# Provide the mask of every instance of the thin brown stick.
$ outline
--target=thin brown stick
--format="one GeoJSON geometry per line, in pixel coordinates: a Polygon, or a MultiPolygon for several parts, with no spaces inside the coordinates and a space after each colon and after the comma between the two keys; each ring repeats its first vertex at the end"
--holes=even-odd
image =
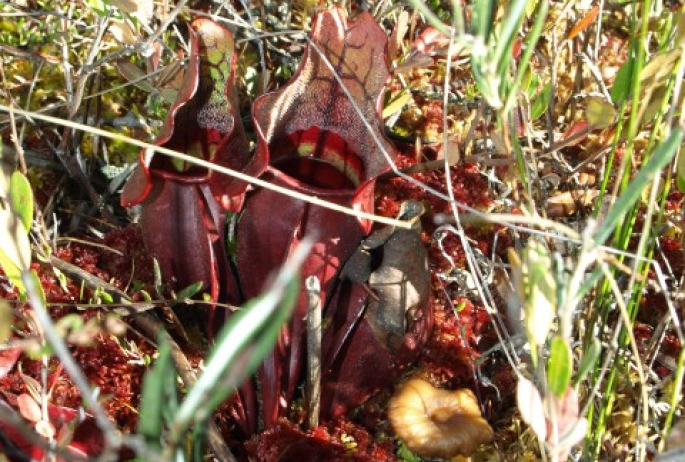
{"type": "Polygon", "coordinates": [[[307,325],[307,382],[308,425],[311,430],[319,425],[321,377],[321,338],[322,332],[320,283],[317,277],[309,276],[305,282],[308,298],[307,325]]]}

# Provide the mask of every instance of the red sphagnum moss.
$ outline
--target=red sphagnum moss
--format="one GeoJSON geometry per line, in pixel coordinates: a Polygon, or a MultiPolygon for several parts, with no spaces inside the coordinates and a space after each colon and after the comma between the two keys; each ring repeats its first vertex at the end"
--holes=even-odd
{"type": "MultiPolygon", "coordinates": [[[[103,406],[121,431],[128,432],[135,430],[142,378],[146,368],[141,355],[154,355],[154,348],[138,336],[130,334],[124,339],[135,343],[138,349],[136,354],[126,351],[121,341],[108,334],[98,334],[90,347],[72,347],[72,355],[91,384],[100,388],[100,395],[104,397],[103,406]]],[[[151,262],[145,251],[137,229],[131,227],[111,232],[101,243],[115,251],[74,242],[55,250],[55,256],[123,289],[132,279],[132,271],[135,267],[134,279],[149,282],[151,278],[151,262]]],[[[31,266],[37,272],[48,303],[51,316],[56,320],[68,314],[80,314],[84,320],[104,314],[98,310],[79,310],[70,305],[87,302],[94,294],[68,278],[63,285],[48,267],[35,263],[31,266]]],[[[48,385],[51,390],[50,405],[76,409],[82,404],[80,394],[69,377],[64,372],[57,358],[51,358],[48,364],[48,385]]],[[[23,355],[20,359],[22,373],[16,366],[11,373],[0,379],[0,390],[19,395],[27,391],[21,373],[38,380],[41,378],[42,362],[23,355]]],[[[9,291],[4,275],[0,274],[0,296],[17,302],[17,290],[9,291]]],[[[19,308],[16,326],[29,326],[24,318],[28,309],[24,306],[19,308]]]]}

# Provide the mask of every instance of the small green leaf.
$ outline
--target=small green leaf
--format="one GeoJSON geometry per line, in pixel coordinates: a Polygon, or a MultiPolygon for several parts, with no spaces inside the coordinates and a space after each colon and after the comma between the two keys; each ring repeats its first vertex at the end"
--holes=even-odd
{"type": "Polygon", "coordinates": [[[100,303],[110,304],[114,303],[114,300],[112,296],[107,292],[103,290],[98,294],[100,299],[100,303]]]}
{"type": "Polygon", "coordinates": [[[203,289],[204,283],[201,281],[199,281],[189,285],[178,292],[177,297],[178,300],[183,300],[190,299],[203,289]]]}
{"type": "Polygon", "coordinates": [[[30,230],[33,218],[34,207],[32,190],[28,180],[21,172],[15,171],[11,177],[9,194],[13,212],[17,214],[22,222],[26,230],[30,230]]]}
{"type": "Polygon", "coordinates": [[[164,101],[169,104],[173,104],[176,100],[178,95],[178,90],[174,89],[167,88],[163,88],[161,89],[160,90],[160,94],[164,101]]]}
{"type": "Polygon", "coordinates": [[[536,120],[542,116],[548,109],[551,95],[551,90],[552,88],[551,83],[548,83],[533,101],[531,108],[531,120],[536,120]]]}
{"type": "Polygon", "coordinates": [[[524,323],[525,330],[531,349],[531,353],[534,365],[537,361],[537,348],[545,344],[553,324],[557,307],[557,285],[552,268],[552,259],[547,247],[535,239],[530,239],[522,255],[520,271],[515,277],[521,281],[516,281],[517,285],[522,288],[523,293],[518,295],[522,299],[525,318],[524,323]]]}
{"type": "Polygon", "coordinates": [[[625,100],[631,93],[632,77],[632,72],[634,59],[631,57],[621,66],[617,72],[611,92],[611,97],[614,103],[618,104],[625,100]]]}
{"type": "Polygon", "coordinates": [[[102,0],[86,0],[86,4],[88,4],[93,11],[100,16],[103,17],[107,16],[107,15],[110,10],[108,3],[102,0]]]}
{"type": "Polygon", "coordinates": [[[168,404],[169,393],[175,392],[175,374],[173,367],[171,352],[171,347],[163,335],[158,335],[159,354],[151,369],[144,375],[138,423],[138,433],[142,435],[149,444],[157,448],[161,448],[161,440],[164,423],[164,409],[168,404]]]}
{"type": "Polygon", "coordinates": [[[529,99],[533,99],[536,93],[538,88],[540,85],[540,79],[537,73],[532,73],[531,78],[531,80],[526,93],[529,99]]]}
{"type": "Polygon", "coordinates": [[[64,316],[55,322],[55,329],[59,334],[63,338],[67,336],[69,332],[81,329],[84,325],[84,321],[82,317],[76,313],[72,313],[64,316]]]}
{"type": "Polygon", "coordinates": [[[601,352],[601,343],[597,338],[593,338],[592,342],[581,359],[577,375],[574,380],[574,385],[580,383],[594,367],[598,359],[601,352]]]}
{"type": "Polygon", "coordinates": [[[648,100],[646,97],[642,99],[641,108],[643,112],[642,119],[640,119],[641,124],[648,123],[652,121],[664,107],[667,107],[668,102],[665,98],[667,91],[666,85],[655,88],[648,100]]]}
{"type": "Polygon", "coordinates": [[[528,92],[533,82],[533,73],[529,67],[527,68],[526,68],[522,76],[521,82],[519,88],[521,92],[526,93],[528,92]]]}
{"type": "Polygon", "coordinates": [[[569,344],[560,336],[553,336],[550,346],[550,355],[548,365],[548,387],[554,394],[560,397],[565,394],[571,379],[572,369],[572,355],[569,344]]]}

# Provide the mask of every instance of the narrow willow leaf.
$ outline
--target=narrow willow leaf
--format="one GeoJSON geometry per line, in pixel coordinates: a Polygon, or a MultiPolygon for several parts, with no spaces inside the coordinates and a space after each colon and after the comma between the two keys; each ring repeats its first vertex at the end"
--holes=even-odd
{"type": "Polygon", "coordinates": [[[685,192],[685,155],[680,155],[678,156],[676,168],[676,185],[679,191],[685,192]]]}
{"type": "Polygon", "coordinates": [[[532,100],[535,96],[537,92],[540,85],[540,79],[536,72],[535,74],[534,71],[531,76],[530,83],[526,92],[527,97],[532,100]]]}
{"type": "Polygon", "coordinates": [[[551,95],[551,90],[552,88],[551,83],[548,83],[533,101],[531,109],[531,120],[536,120],[542,116],[548,109],[551,95]]]}
{"type": "Polygon", "coordinates": [[[526,335],[531,347],[531,353],[535,364],[537,361],[537,349],[545,343],[552,326],[556,312],[557,302],[557,286],[552,269],[552,260],[546,247],[534,239],[531,239],[524,250],[521,269],[523,277],[523,302],[525,318],[524,324],[526,335]]]}
{"type": "Polygon", "coordinates": [[[12,258],[5,253],[2,247],[0,247],[0,265],[6,277],[18,288],[20,293],[25,293],[25,288],[22,280],[20,268],[15,264],[12,258]]]}
{"type": "Polygon", "coordinates": [[[116,62],[116,68],[123,77],[130,82],[135,82],[134,85],[140,89],[147,92],[155,92],[155,87],[150,83],[150,79],[145,77],[146,73],[134,64],[125,59],[121,59],[116,62]]]}
{"type": "Polygon", "coordinates": [[[676,31],[676,35],[674,43],[681,47],[685,47],[685,12],[681,8],[679,12],[673,13],[676,15],[677,21],[676,31]]]}
{"type": "MultiPolygon", "coordinates": [[[[12,328],[13,314],[11,306],[4,300],[0,300],[0,344],[4,344],[10,339],[12,332],[12,328]]],[[[0,377],[4,376],[1,371],[3,367],[0,367],[0,377]]]]}
{"type": "Polygon", "coordinates": [[[547,429],[543,402],[539,392],[535,385],[529,380],[522,377],[519,380],[517,387],[517,404],[523,420],[529,425],[540,440],[545,441],[547,434],[547,429]]]}
{"type": "Polygon", "coordinates": [[[204,284],[201,280],[188,286],[179,291],[177,295],[177,300],[183,300],[190,299],[202,290],[204,284]]]}
{"type": "Polygon", "coordinates": [[[645,95],[645,97],[641,99],[641,110],[643,113],[640,123],[643,124],[651,122],[663,108],[667,107],[668,102],[666,96],[668,89],[668,85],[665,84],[654,88],[654,91],[649,95],[645,95]]]}
{"type": "Polygon", "coordinates": [[[570,382],[573,367],[572,360],[572,355],[569,344],[559,335],[553,337],[550,346],[550,355],[548,363],[548,387],[554,394],[560,397],[565,394],[570,382]]]}
{"type": "Polygon", "coordinates": [[[529,67],[527,67],[523,73],[521,79],[520,86],[519,90],[523,93],[527,93],[529,90],[533,81],[533,73],[529,67]]]}
{"type": "Polygon", "coordinates": [[[224,343],[218,343],[215,349],[210,354],[203,376],[211,377],[211,371],[222,369],[221,378],[212,384],[213,389],[202,409],[213,410],[234,393],[235,389],[248,377],[255,371],[262,361],[273,349],[283,324],[289,319],[299,293],[299,280],[293,279],[288,285],[280,301],[271,314],[267,315],[270,310],[264,308],[267,297],[261,297],[254,303],[248,304],[241,313],[234,315],[227,324],[227,328],[220,337],[224,343]],[[222,354],[226,351],[225,344],[233,339],[238,330],[245,332],[251,331],[251,340],[244,348],[236,352],[230,361],[231,356],[227,357],[222,354]],[[230,322],[237,318],[235,323],[230,322]]]}
{"type": "MultiPolygon", "coordinates": [[[[40,302],[45,306],[47,305],[47,301],[45,293],[37,273],[34,269],[29,271],[23,271],[22,275],[31,280],[33,285],[34,291],[33,295],[37,296],[40,302]]],[[[24,287],[27,284],[23,283],[24,287]]]]}
{"type": "Polygon", "coordinates": [[[574,380],[574,385],[579,384],[588,374],[594,367],[598,359],[601,352],[601,343],[597,338],[593,338],[589,346],[585,352],[580,362],[577,374],[574,380]]]}
{"type": "Polygon", "coordinates": [[[633,58],[629,58],[618,70],[610,93],[613,101],[616,105],[622,102],[631,94],[633,62],[633,58]]]}
{"type": "Polygon", "coordinates": [[[168,402],[168,393],[175,385],[175,374],[173,367],[171,352],[171,347],[163,336],[159,334],[158,339],[159,351],[158,356],[153,366],[145,375],[143,381],[138,423],[138,433],[146,439],[147,443],[157,448],[161,447],[161,440],[164,423],[164,409],[168,402]]]}
{"type": "Polygon", "coordinates": [[[221,403],[231,396],[242,382],[257,369],[267,355],[272,352],[282,327],[291,315],[299,295],[299,268],[312,246],[312,240],[304,239],[300,244],[267,291],[255,299],[249,301],[246,306],[234,314],[223,327],[217,336],[215,345],[208,357],[204,371],[190,390],[176,412],[170,427],[169,439],[172,446],[177,448],[185,436],[188,429],[192,424],[202,424],[221,403]]]}
{"type": "Polygon", "coordinates": [[[383,110],[382,114],[382,118],[385,119],[402,110],[403,107],[411,102],[413,98],[410,92],[406,90],[402,90],[393,100],[391,100],[383,110]]]}
{"type": "Polygon", "coordinates": [[[639,200],[642,191],[661,171],[670,162],[683,141],[684,133],[682,128],[676,127],[671,133],[668,139],[656,149],[652,156],[641,168],[610,210],[599,228],[595,238],[599,245],[603,244],[611,235],[614,231],[616,226],[623,220],[628,210],[639,200]]]}
{"type": "Polygon", "coordinates": [[[679,60],[681,53],[679,47],[668,51],[657,54],[645,65],[640,75],[642,91],[646,92],[653,87],[663,86],[674,72],[679,60]]]}

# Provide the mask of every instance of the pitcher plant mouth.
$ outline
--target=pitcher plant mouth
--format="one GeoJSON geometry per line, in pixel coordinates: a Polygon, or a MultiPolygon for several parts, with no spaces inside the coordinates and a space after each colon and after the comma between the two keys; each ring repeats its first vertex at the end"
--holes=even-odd
{"type": "Polygon", "coordinates": [[[277,169],[302,183],[315,188],[326,190],[353,190],[361,184],[365,178],[364,163],[355,150],[339,135],[332,131],[313,126],[303,130],[299,130],[289,135],[275,139],[269,145],[272,167],[277,169]]]}
{"type": "MultiPolygon", "coordinates": [[[[206,161],[235,170],[241,170],[248,164],[251,157],[249,146],[238,111],[238,98],[235,86],[235,71],[237,60],[233,37],[227,28],[209,19],[201,18],[192,22],[189,28],[189,60],[176,100],[172,105],[154,144],[206,161]]],[[[208,183],[216,200],[223,208],[228,210],[241,201],[240,196],[244,195],[247,186],[234,182],[232,178],[219,175],[203,167],[199,167],[180,159],[163,156],[143,150],[139,156],[139,164],[122,191],[121,204],[126,207],[143,204],[151,190],[153,179],[169,180],[183,184],[193,184],[208,183]]]]}

